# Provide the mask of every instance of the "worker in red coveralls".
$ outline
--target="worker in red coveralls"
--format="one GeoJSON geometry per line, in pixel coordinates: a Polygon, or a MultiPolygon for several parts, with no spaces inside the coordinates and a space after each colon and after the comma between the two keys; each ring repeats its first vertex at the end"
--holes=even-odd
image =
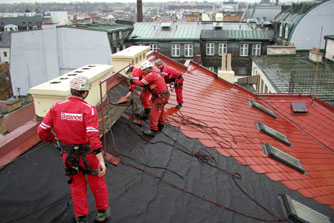
{"type": "Polygon", "coordinates": [[[65,167],[66,175],[69,175],[69,182],[72,194],[73,206],[76,222],[81,223],[88,222],[88,218],[89,208],[87,198],[87,187],[86,189],[87,179],[96,202],[95,206],[98,211],[95,219],[98,221],[105,221],[111,214],[111,210],[108,204],[108,193],[105,181],[106,166],[104,160],[102,150],[102,144],[100,140],[98,117],[97,111],[95,107],[90,105],[84,101],[88,94],[90,89],[90,84],[88,78],[84,76],[77,76],[72,79],[70,83],[72,96],[67,100],[58,102],[52,106],[38,127],[38,134],[41,139],[46,142],[53,143],[57,141],[62,151],[62,157],[65,167]]]}
{"type": "MultiPolygon", "coordinates": [[[[140,96],[139,97],[143,107],[143,110],[137,113],[138,116],[143,119],[147,119],[150,111],[149,98],[151,94],[149,90],[145,87],[141,90],[140,96]]],[[[145,73],[143,72],[141,68],[137,68],[135,67],[131,66],[124,72],[128,75],[132,75],[133,78],[139,80],[143,79],[145,77],[145,73]]],[[[136,88],[136,85],[132,84],[129,88],[129,91],[133,92],[136,88]]]]}
{"type": "Polygon", "coordinates": [[[141,80],[137,80],[131,76],[129,78],[131,83],[142,87],[147,86],[150,91],[152,95],[151,99],[152,103],[152,108],[149,115],[150,116],[149,120],[150,130],[144,131],[144,134],[150,136],[155,136],[156,133],[164,127],[165,122],[164,111],[164,107],[167,102],[169,98],[169,94],[167,86],[163,77],[160,76],[156,71],[152,70],[153,65],[149,61],[145,61],[141,66],[141,68],[144,72],[146,74],[145,78],[141,80]]]}
{"type": "Polygon", "coordinates": [[[182,88],[183,90],[183,83],[184,79],[183,78],[182,73],[181,73],[172,67],[169,66],[165,64],[159,59],[155,61],[155,64],[160,71],[162,75],[165,79],[166,83],[169,83],[172,89],[174,87],[176,95],[176,99],[178,104],[175,108],[180,109],[182,107],[183,101],[182,88]]]}

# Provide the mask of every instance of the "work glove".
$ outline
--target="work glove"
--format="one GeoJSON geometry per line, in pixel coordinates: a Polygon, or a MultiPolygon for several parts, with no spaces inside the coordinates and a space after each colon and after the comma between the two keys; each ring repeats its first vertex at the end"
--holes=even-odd
{"type": "Polygon", "coordinates": [[[128,79],[131,85],[132,84],[133,84],[134,77],[133,76],[129,76],[128,79]]]}

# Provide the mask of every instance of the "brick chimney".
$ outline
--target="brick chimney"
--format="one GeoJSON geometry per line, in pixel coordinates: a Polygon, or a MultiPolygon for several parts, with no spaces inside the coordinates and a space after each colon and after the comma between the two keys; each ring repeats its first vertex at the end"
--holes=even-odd
{"type": "Polygon", "coordinates": [[[142,0],[137,0],[137,22],[143,22],[143,11],[142,4],[142,0]]]}

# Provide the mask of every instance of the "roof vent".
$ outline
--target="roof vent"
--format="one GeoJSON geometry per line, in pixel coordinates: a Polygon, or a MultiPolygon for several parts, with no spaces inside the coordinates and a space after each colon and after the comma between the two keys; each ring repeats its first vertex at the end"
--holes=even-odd
{"type": "Polygon", "coordinates": [[[250,106],[254,107],[255,108],[276,119],[277,118],[273,111],[270,110],[258,103],[253,100],[249,100],[248,102],[250,106]]]}
{"type": "Polygon", "coordinates": [[[273,129],[268,126],[267,126],[261,122],[257,122],[256,125],[259,131],[260,131],[268,135],[285,144],[289,146],[291,146],[291,144],[288,138],[283,134],[273,129]]]}
{"type": "Polygon", "coordinates": [[[217,30],[222,30],[223,26],[223,23],[214,22],[213,25],[214,29],[217,30]]]}
{"type": "Polygon", "coordinates": [[[294,113],[305,113],[309,112],[307,110],[306,104],[301,102],[302,103],[297,102],[293,102],[292,104],[291,102],[291,108],[294,113]]]}
{"type": "Polygon", "coordinates": [[[305,172],[299,160],[292,156],[276,148],[269,143],[265,143],[267,144],[262,144],[262,146],[266,155],[286,165],[291,167],[304,174],[305,172]]]}
{"type": "Polygon", "coordinates": [[[171,23],[162,23],[161,26],[162,30],[169,30],[171,26],[171,23]]]}
{"type": "Polygon", "coordinates": [[[304,205],[297,201],[292,199],[291,197],[285,194],[284,194],[280,196],[283,206],[283,208],[286,212],[287,216],[294,222],[302,222],[306,223],[310,222],[325,223],[331,223],[330,218],[314,210],[309,207],[304,205]]]}

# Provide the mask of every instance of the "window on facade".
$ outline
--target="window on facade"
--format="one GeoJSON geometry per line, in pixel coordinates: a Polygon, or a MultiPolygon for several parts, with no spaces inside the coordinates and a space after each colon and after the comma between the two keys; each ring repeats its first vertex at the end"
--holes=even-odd
{"type": "Polygon", "coordinates": [[[261,80],[260,89],[260,93],[263,93],[264,87],[264,82],[262,78],[261,80]]]}
{"type": "Polygon", "coordinates": [[[261,54],[261,44],[253,44],[252,49],[252,55],[255,56],[260,56],[261,54]]]}
{"type": "Polygon", "coordinates": [[[180,57],[180,44],[172,44],[172,57],[180,57]]]}
{"type": "Polygon", "coordinates": [[[248,44],[241,44],[240,47],[240,56],[248,56],[248,44]]]}
{"type": "Polygon", "coordinates": [[[264,89],[265,92],[263,93],[268,93],[268,88],[266,84],[265,86],[265,91],[264,89]]]}
{"type": "Polygon", "coordinates": [[[7,57],[7,52],[3,52],[3,56],[6,57],[7,57]]]}
{"type": "Polygon", "coordinates": [[[214,43],[206,43],[206,55],[214,55],[214,43]]]}
{"type": "Polygon", "coordinates": [[[123,37],[122,33],[123,32],[119,31],[119,39],[122,39],[123,37]]]}
{"type": "Polygon", "coordinates": [[[207,67],[210,71],[215,72],[215,68],[213,67],[207,67]]]}
{"type": "Polygon", "coordinates": [[[286,23],[285,30],[285,39],[288,39],[289,32],[289,28],[287,24],[286,23]]]}
{"type": "Polygon", "coordinates": [[[283,24],[280,24],[279,31],[279,37],[282,37],[283,31],[283,24]]]}
{"type": "Polygon", "coordinates": [[[221,56],[223,53],[227,53],[227,43],[219,43],[219,47],[218,54],[219,55],[221,56]]]}
{"type": "Polygon", "coordinates": [[[112,33],[112,40],[116,40],[116,33],[112,33]]]}
{"type": "Polygon", "coordinates": [[[156,44],[150,44],[151,50],[156,52],[158,48],[158,45],[156,44]]]}
{"type": "Polygon", "coordinates": [[[185,44],[184,47],[184,56],[187,57],[193,57],[193,44],[185,44]]]}

